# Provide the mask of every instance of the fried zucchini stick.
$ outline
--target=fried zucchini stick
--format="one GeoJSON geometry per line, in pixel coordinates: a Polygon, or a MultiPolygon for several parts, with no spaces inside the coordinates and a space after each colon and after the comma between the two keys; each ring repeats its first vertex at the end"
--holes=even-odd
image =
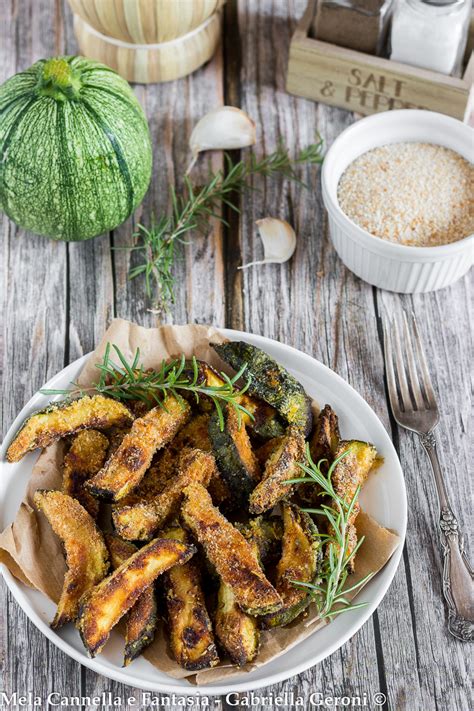
{"type": "MultiPolygon", "coordinates": [[[[237,397],[238,401],[253,417],[246,417],[246,423],[252,430],[257,435],[265,439],[282,435],[284,434],[284,424],[279,417],[275,409],[262,400],[251,397],[245,393],[237,397]]],[[[204,383],[208,386],[221,387],[225,385],[223,378],[214,368],[204,361],[197,361],[198,371],[198,383],[204,383]]],[[[210,397],[205,396],[200,398],[199,406],[203,409],[211,411],[215,409],[210,397]]]]}
{"type": "MultiPolygon", "coordinates": [[[[352,501],[358,487],[361,487],[366,480],[370,470],[374,464],[377,454],[375,447],[371,444],[355,440],[340,442],[334,453],[334,461],[345,452],[349,451],[336,465],[332,473],[331,480],[336,494],[348,504],[352,501]]],[[[347,527],[347,534],[348,542],[346,556],[350,556],[357,544],[357,533],[354,523],[360,510],[360,505],[358,501],[354,505],[347,527]]],[[[355,560],[352,556],[348,566],[349,573],[355,570],[355,560]]],[[[335,549],[337,555],[337,547],[334,542],[335,549]]]]}
{"type": "MultiPolygon", "coordinates": [[[[168,615],[168,620],[170,639],[170,647],[174,657],[180,666],[190,671],[196,671],[215,666],[219,660],[212,631],[212,626],[206,606],[201,584],[201,577],[198,565],[194,559],[181,566],[175,566],[164,574],[163,579],[168,615]]],[[[174,527],[161,535],[167,538],[187,542],[186,532],[180,527],[174,527]]]]}
{"type": "Polygon", "coordinates": [[[296,478],[302,474],[297,462],[303,461],[305,440],[303,435],[297,427],[289,427],[286,434],[282,439],[277,447],[270,455],[266,463],[262,479],[252,492],[249,498],[249,512],[255,514],[262,513],[272,509],[279,501],[292,493],[293,487],[285,483],[290,479],[296,478]]]}
{"type": "Polygon", "coordinates": [[[129,433],[125,435],[120,445],[96,476],[89,480],[85,486],[95,497],[110,501],[117,501],[124,497],[139,484],[150,465],[154,453],[169,442],[188,418],[190,413],[189,405],[185,401],[169,396],[163,406],[155,407],[142,417],[135,420],[129,433]]]}
{"type": "Polygon", "coordinates": [[[262,350],[248,343],[241,341],[229,342],[221,344],[211,344],[219,356],[235,370],[239,371],[243,364],[247,366],[244,378],[250,377],[247,395],[255,396],[263,400],[273,407],[284,419],[289,424],[293,424],[302,429],[304,436],[308,435],[312,427],[312,418],[311,401],[301,384],[282,366],[262,350]]]}
{"type": "Polygon", "coordinates": [[[108,552],[102,535],[89,514],[78,501],[59,491],[36,490],[34,497],[34,502],[37,508],[45,514],[55,533],[60,539],[65,549],[67,569],[57,611],[51,626],[56,629],[77,618],[80,597],[105,577],[108,569],[108,552]]]}
{"type": "Polygon", "coordinates": [[[215,461],[213,456],[198,449],[185,449],[179,458],[177,468],[177,474],[160,494],[150,501],[118,508],[113,511],[113,521],[117,531],[122,537],[128,540],[146,540],[173,515],[178,513],[184,487],[193,482],[199,482],[206,487],[217,472],[215,461]]]}
{"type": "Polygon", "coordinates": [[[259,561],[266,567],[274,564],[279,560],[281,553],[283,530],[283,524],[281,518],[276,516],[268,517],[261,515],[254,518],[250,518],[248,522],[244,524],[237,524],[237,527],[257,552],[259,561]]]}
{"type": "MultiPolygon", "coordinates": [[[[144,649],[150,645],[154,638],[158,617],[157,600],[153,582],[149,587],[144,590],[127,615],[125,636],[124,667],[141,654],[144,649]]],[[[113,568],[116,569],[137,552],[137,547],[114,534],[108,533],[105,538],[113,568]]]]}
{"type": "Polygon", "coordinates": [[[62,486],[63,492],[78,500],[91,516],[96,520],[99,510],[99,503],[84,487],[84,482],[100,470],[104,463],[109,445],[109,441],[107,437],[96,430],[84,430],[74,436],[70,447],[64,458],[63,465],[63,481],[62,486]]]}
{"type": "Polygon", "coordinates": [[[214,621],[215,625],[215,631],[221,646],[229,656],[233,664],[242,666],[254,660],[258,652],[260,637],[259,624],[257,618],[246,613],[238,606],[235,596],[230,586],[221,581],[218,593],[217,608],[214,621]]]}
{"type": "Polygon", "coordinates": [[[268,440],[262,445],[255,450],[255,454],[259,463],[263,469],[267,461],[270,456],[277,448],[283,439],[280,435],[279,437],[275,437],[268,440]]]}
{"type": "Polygon", "coordinates": [[[334,458],[334,456],[340,441],[338,418],[336,414],[327,403],[318,416],[315,427],[314,433],[310,441],[310,452],[313,460],[317,465],[322,458],[328,461],[324,464],[326,472],[334,458]]]}
{"type": "Polygon", "coordinates": [[[209,424],[209,435],[220,473],[231,494],[233,500],[237,506],[247,506],[250,493],[260,479],[260,469],[258,461],[252,449],[250,440],[245,425],[245,418],[240,416],[234,407],[227,405],[224,409],[224,426],[222,430],[217,411],[211,416],[209,424]]]}
{"type": "Polygon", "coordinates": [[[190,559],[196,550],[195,546],[187,545],[175,541],[157,538],[131,556],[116,570],[81,598],[77,625],[86,648],[92,657],[101,651],[108,639],[112,628],[135,604],[145,589],[149,587],[158,576],[173,566],[185,563],[190,559]]]}
{"type": "MultiPolygon", "coordinates": [[[[232,662],[238,666],[242,666],[253,661],[259,651],[260,635],[259,619],[246,613],[239,607],[231,587],[221,580],[217,598],[217,607],[214,620],[216,633],[221,647],[225,650],[232,662]]],[[[251,527],[247,524],[239,529],[249,542],[254,553],[261,564],[261,550],[267,547],[263,543],[259,521],[254,519],[255,524],[251,527]]]]}
{"type": "Polygon", "coordinates": [[[277,610],[282,606],[282,599],[264,575],[251,546],[241,533],[213,505],[210,495],[202,485],[194,483],[184,489],[185,498],[181,509],[184,522],[204,548],[206,555],[215,567],[223,582],[230,586],[238,604],[245,612],[256,616],[277,610]]]}
{"type": "Polygon", "coordinates": [[[284,604],[280,610],[261,619],[264,627],[269,628],[287,625],[295,619],[307,608],[311,601],[310,591],[306,588],[294,585],[293,581],[297,580],[306,583],[315,583],[319,570],[319,566],[321,558],[321,546],[317,528],[308,513],[293,505],[285,503],[282,507],[283,524],[284,528],[282,542],[282,554],[276,568],[276,588],[281,596],[284,604]]]}
{"type": "Polygon", "coordinates": [[[67,400],[52,404],[43,410],[35,413],[26,420],[7,450],[7,460],[11,462],[19,461],[26,453],[39,447],[44,448],[59,439],[84,429],[105,429],[113,426],[128,425],[133,419],[132,413],[122,403],[102,395],[96,395],[92,397],[86,396],[73,401],[67,400]]]}

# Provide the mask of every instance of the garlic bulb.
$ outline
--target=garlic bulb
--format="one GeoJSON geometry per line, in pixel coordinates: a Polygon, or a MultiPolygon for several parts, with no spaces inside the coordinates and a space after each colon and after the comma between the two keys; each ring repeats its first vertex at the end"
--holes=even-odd
{"type": "Polygon", "coordinates": [[[289,260],[292,256],[296,247],[296,235],[294,230],[289,223],[284,220],[268,217],[255,221],[257,225],[264,249],[264,259],[248,263],[239,267],[241,269],[256,265],[270,263],[283,263],[289,260]]]}
{"type": "Polygon", "coordinates": [[[256,144],[256,133],[255,124],[251,118],[240,109],[230,106],[223,106],[211,111],[201,118],[192,131],[190,139],[190,146],[194,161],[200,152],[215,149],[228,150],[241,148],[256,144]]]}

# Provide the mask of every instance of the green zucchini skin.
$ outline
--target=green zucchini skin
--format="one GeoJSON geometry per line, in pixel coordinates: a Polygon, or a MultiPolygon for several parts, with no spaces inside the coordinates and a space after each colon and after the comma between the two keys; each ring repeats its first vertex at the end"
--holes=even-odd
{"type": "Polygon", "coordinates": [[[231,492],[233,500],[235,506],[248,506],[248,499],[258,480],[257,475],[259,470],[258,463],[253,453],[242,421],[241,425],[242,431],[238,431],[237,412],[230,406],[224,409],[224,427],[221,432],[217,411],[209,419],[209,435],[212,445],[214,455],[220,472],[225,483],[231,492]],[[240,442],[240,449],[237,443],[240,442]]]}
{"type": "Polygon", "coordinates": [[[257,619],[240,609],[237,604],[231,587],[221,581],[218,592],[217,609],[215,614],[214,623],[215,632],[221,646],[229,656],[232,663],[240,667],[253,661],[257,655],[259,649],[260,639],[259,623],[257,619]]]}
{"type": "Polygon", "coordinates": [[[283,606],[278,610],[262,618],[262,626],[266,628],[273,628],[287,625],[298,617],[311,603],[312,598],[309,590],[292,584],[292,580],[315,583],[319,576],[320,567],[323,557],[323,551],[318,534],[318,529],[308,513],[291,504],[283,504],[283,515],[284,529],[282,543],[282,555],[277,566],[277,577],[276,588],[283,600],[283,606]]]}
{"type": "Polygon", "coordinates": [[[123,667],[127,666],[143,652],[154,640],[157,627],[159,620],[157,602],[155,592],[153,586],[144,591],[128,614],[123,667]]]}
{"type": "MultiPolygon", "coordinates": [[[[128,613],[126,622],[124,660],[123,667],[127,666],[135,659],[153,642],[159,619],[157,597],[154,584],[145,589],[128,613]]],[[[129,558],[137,552],[138,548],[132,543],[122,539],[117,534],[109,533],[104,536],[109,551],[111,563],[114,570],[118,568],[129,558]]]]}
{"type": "Polygon", "coordinates": [[[312,429],[312,420],[311,401],[298,381],[271,357],[260,349],[243,341],[236,341],[222,344],[213,344],[214,351],[237,372],[245,363],[247,367],[244,376],[250,376],[251,380],[248,390],[249,394],[256,396],[273,406],[285,421],[298,427],[306,437],[312,429]]]}
{"type": "Polygon", "coordinates": [[[285,435],[285,423],[275,409],[263,401],[248,397],[244,394],[241,399],[241,405],[247,409],[251,413],[252,417],[248,419],[247,426],[256,437],[260,440],[268,440],[285,435]]]}
{"type": "Polygon", "coordinates": [[[150,182],[152,160],[150,136],[145,115],[128,83],[107,66],[83,57],[67,56],[38,61],[27,70],[13,76],[0,86],[0,208],[17,224],[38,234],[65,241],[84,240],[111,230],[126,220],[143,198],[150,182]]]}

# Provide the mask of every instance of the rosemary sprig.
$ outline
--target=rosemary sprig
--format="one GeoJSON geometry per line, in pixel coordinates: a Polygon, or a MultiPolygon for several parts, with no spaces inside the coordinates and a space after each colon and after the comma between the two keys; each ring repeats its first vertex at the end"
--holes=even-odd
{"type": "Polygon", "coordinates": [[[258,175],[268,177],[278,174],[286,178],[304,184],[298,179],[296,168],[302,164],[319,164],[323,161],[322,153],[323,141],[319,137],[317,142],[306,147],[294,159],[290,158],[288,149],[281,143],[273,153],[259,159],[252,153],[247,160],[234,163],[229,155],[225,153],[225,170],[211,173],[205,185],[198,187],[194,187],[188,176],[184,176],[184,188],[183,195],[178,195],[174,186],[170,186],[172,209],[170,214],[152,220],[149,227],[139,224],[135,233],[133,246],[123,248],[139,252],[142,261],[130,269],[129,278],[133,279],[141,275],[145,276],[145,287],[147,296],[152,302],[152,311],[159,313],[168,310],[175,299],[175,277],[173,271],[176,254],[176,246],[183,242],[183,237],[192,230],[205,233],[210,218],[216,218],[220,223],[228,224],[222,214],[221,208],[223,203],[234,211],[239,213],[238,196],[251,187],[251,178],[258,175]]]}
{"type": "Polygon", "coordinates": [[[246,364],[232,377],[220,372],[220,377],[224,381],[222,385],[214,386],[199,382],[199,364],[195,357],[187,362],[184,354],[170,361],[163,361],[157,370],[146,370],[140,362],[140,352],[137,347],[133,361],[129,363],[117,345],[107,343],[102,362],[95,365],[100,370],[100,378],[94,386],[84,388],[74,381],[71,389],[43,389],[39,392],[48,395],[62,395],[70,398],[98,393],[107,395],[118,400],[139,400],[148,404],[153,403],[166,407],[166,398],[170,395],[180,398],[180,392],[188,392],[193,394],[197,403],[203,395],[208,397],[213,403],[217,411],[221,430],[224,426],[223,406],[230,405],[236,409],[240,418],[243,413],[254,418],[241,403],[241,396],[247,391],[250,380],[240,389],[236,384],[246,371],[246,364]],[[114,362],[111,357],[111,348],[115,351],[120,363],[114,362]]]}
{"type": "Polygon", "coordinates": [[[296,585],[310,589],[321,619],[331,618],[343,612],[363,607],[368,603],[351,604],[345,597],[348,593],[357,590],[373,576],[372,572],[349,588],[344,588],[348,575],[348,566],[364,541],[364,537],[360,538],[353,550],[349,554],[348,547],[349,543],[348,528],[349,521],[360,491],[358,486],[351,501],[346,501],[337,494],[332,484],[332,473],[339,462],[349,453],[349,449],[344,452],[332,463],[326,476],[321,470],[321,464],[327,460],[322,460],[315,465],[310,453],[309,445],[306,445],[306,461],[298,464],[306,476],[289,480],[287,483],[315,483],[322,489],[319,493],[327,503],[321,503],[320,508],[303,508],[304,511],[321,516],[327,524],[327,532],[319,535],[327,547],[319,581],[313,584],[300,581],[291,581],[296,585]]]}

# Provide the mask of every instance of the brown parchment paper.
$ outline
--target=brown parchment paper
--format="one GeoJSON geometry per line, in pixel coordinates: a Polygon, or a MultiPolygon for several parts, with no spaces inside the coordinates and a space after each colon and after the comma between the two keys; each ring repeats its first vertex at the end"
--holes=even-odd
{"type": "MultiPolygon", "coordinates": [[[[59,441],[43,451],[35,464],[22,502],[13,523],[0,534],[0,561],[5,564],[12,574],[24,583],[39,590],[56,603],[59,599],[66,567],[61,545],[43,514],[36,511],[33,505],[33,493],[40,488],[56,489],[61,487],[64,445],[59,441]]],[[[195,355],[222,370],[227,369],[209,344],[226,340],[215,328],[201,325],[165,326],[148,329],[117,318],[111,325],[100,344],[87,361],[79,377],[80,384],[87,386],[97,381],[99,374],[95,364],[101,361],[107,342],[115,343],[128,359],[140,348],[141,362],[148,368],[157,367],[164,358],[183,353],[188,357],[195,355]]],[[[171,656],[162,630],[158,629],[155,641],[144,653],[145,658],[159,670],[175,678],[186,678],[193,684],[208,683],[230,678],[265,664],[315,632],[323,624],[318,620],[314,606],[310,606],[307,616],[285,628],[262,632],[260,653],[254,663],[238,669],[225,661],[215,668],[195,673],[188,672],[179,667],[171,656]]],[[[351,586],[370,572],[376,573],[385,565],[401,541],[396,534],[382,527],[362,511],[356,521],[358,536],[365,535],[365,540],[358,553],[355,573],[348,578],[347,587],[351,586]]]]}

